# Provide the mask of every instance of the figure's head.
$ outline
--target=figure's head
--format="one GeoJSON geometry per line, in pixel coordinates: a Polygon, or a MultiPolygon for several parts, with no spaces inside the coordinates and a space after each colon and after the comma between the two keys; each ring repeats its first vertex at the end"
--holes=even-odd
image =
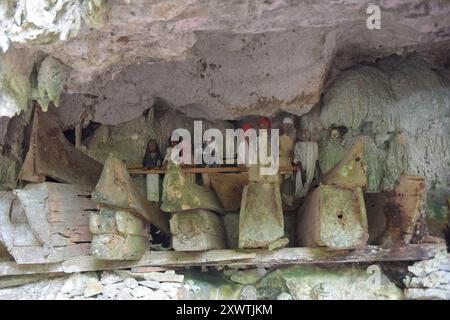
{"type": "Polygon", "coordinates": [[[335,140],[340,138],[344,136],[347,133],[348,129],[344,126],[331,126],[329,130],[329,136],[331,140],[335,140]]]}
{"type": "MultiPolygon", "coordinates": [[[[242,125],[241,128],[242,129],[244,133],[251,129],[254,129],[253,125],[249,123],[246,123],[242,125]]],[[[247,139],[249,138],[247,137],[246,137],[247,139]]]]}
{"type": "Polygon", "coordinates": [[[282,131],[286,133],[291,131],[294,127],[294,123],[292,118],[290,117],[285,117],[282,122],[281,127],[282,131]]]}
{"type": "Polygon", "coordinates": [[[329,131],[329,136],[331,140],[335,140],[339,138],[340,136],[340,131],[336,128],[331,128],[329,131]]]}
{"type": "Polygon", "coordinates": [[[156,140],[154,139],[150,139],[148,142],[148,150],[151,152],[156,152],[160,151],[158,149],[158,145],[156,140]]]}
{"type": "Polygon", "coordinates": [[[260,117],[258,120],[258,128],[261,129],[267,129],[267,130],[271,128],[271,122],[269,118],[265,117],[260,117]]]}
{"type": "Polygon", "coordinates": [[[179,143],[183,141],[183,138],[181,136],[177,139],[179,140],[172,140],[172,138],[170,138],[170,145],[172,148],[176,146],[179,143]]]}
{"type": "Polygon", "coordinates": [[[306,142],[311,141],[311,133],[309,129],[304,129],[299,132],[298,137],[299,141],[306,142]]]}

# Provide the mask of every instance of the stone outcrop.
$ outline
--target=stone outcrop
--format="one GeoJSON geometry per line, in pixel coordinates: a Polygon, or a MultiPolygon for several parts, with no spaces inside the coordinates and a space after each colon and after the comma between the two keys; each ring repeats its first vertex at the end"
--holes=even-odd
{"type": "Polygon", "coordinates": [[[437,299],[448,300],[450,299],[450,255],[444,252],[437,255],[432,259],[418,262],[408,267],[409,273],[404,279],[405,291],[405,298],[408,299],[433,300],[437,299]]]}
{"type": "MultiPolygon", "coordinates": [[[[237,118],[256,111],[270,116],[281,110],[303,115],[318,103],[329,72],[334,76],[336,71],[363,60],[371,60],[394,53],[404,55],[416,51],[434,61],[441,62],[448,47],[449,4],[441,0],[424,0],[413,3],[406,1],[377,1],[381,11],[381,30],[367,30],[367,8],[371,1],[344,1],[339,3],[326,1],[300,3],[255,1],[243,2],[165,0],[132,2],[91,0],[85,1],[66,0],[56,3],[49,0],[25,1],[9,0],[2,2],[0,13],[0,42],[2,50],[8,52],[18,47],[47,53],[72,69],[69,78],[65,83],[67,92],[79,92],[101,97],[97,110],[116,110],[112,112],[100,112],[98,118],[105,123],[117,120],[116,112],[126,108],[131,119],[139,114],[157,96],[170,100],[177,107],[193,117],[201,115],[211,118],[237,118]]],[[[13,104],[9,114],[16,114],[19,105],[13,104]]]]}
{"type": "Polygon", "coordinates": [[[287,294],[295,300],[363,300],[386,299],[395,300],[403,298],[402,290],[394,285],[384,274],[380,266],[376,265],[369,266],[367,269],[350,266],[346,266],[331,268],[304,265],[278,269],[269,274],[256,285],[258,292],[258,299],[272,299],[283,298],[287,294]]]}

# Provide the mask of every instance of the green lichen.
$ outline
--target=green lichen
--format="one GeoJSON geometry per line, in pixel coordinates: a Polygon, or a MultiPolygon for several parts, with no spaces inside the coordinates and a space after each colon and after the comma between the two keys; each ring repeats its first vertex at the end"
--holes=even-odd
{"type": "Polygon", "coordinates": [[[84,22],[90,27],[97,28],[101,26],[105,23],[107,6],[105,0],[93,0],[91,1],[83,1],[82,8],[82,15],[84,22]]]}
{"type": "Polygon", "coordinates": [[[59,101],[61,92],[62,92],[64,83],[68,75],[63,65],[57,60],[51,57],[46,57],[41,63],[39,70],[37,79],[38,81],[38,91],[39,95],[38,100],[43,110],[46,111],[50,102],[53,102],[55,106],[59,107],[59,101]]]}
{"type": "Polygon", "coordinates": [[[21,60],[26,57],[19,52],[12,50],[7,53],[0,56],[0,116],[12,116],[19,113],[23,110],[27,110],[31,90],[30,87],[29,74],[25,72],[22,72],[21,64],[25,62],[21,60]]]}

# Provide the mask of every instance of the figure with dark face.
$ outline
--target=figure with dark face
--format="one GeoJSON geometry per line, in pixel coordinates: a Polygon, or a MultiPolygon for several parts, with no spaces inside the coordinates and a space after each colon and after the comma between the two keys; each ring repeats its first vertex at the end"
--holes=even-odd
{"type": "MultiPolygon", "coordinates": [[[[157,143],[155,139],[149,139],[144,157],[143,164],[144,169],[154,169],[160,167],[162,164],[162,157],[157,143]]],[[[160,195],[159,188],[160,190],[159,174],[147,174],[146,179],[147,197],[148,201],[159,202],[160,195]]]]}
{"type": "Polygon", "coordinates": [[[144,169],[154,169],[160,167],[162,164],[162,156],[159,150],[158,144],[157,143],[155,139],[150,139],[148,142],[143,162],[143,165],[144,169]]]}

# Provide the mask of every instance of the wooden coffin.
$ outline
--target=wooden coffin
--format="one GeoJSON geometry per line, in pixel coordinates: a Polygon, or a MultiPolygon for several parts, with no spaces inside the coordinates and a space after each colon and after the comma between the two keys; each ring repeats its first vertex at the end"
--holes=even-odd
{"type": "Polygon", "coordinates": [[[267,247],[271,244],[284,236],[284,221],[281,198],[280,189],[278,184],[266,183],[258,183],[250,182],[244,189],[242,197],[242,202],[240,211],[239,226],[239,248],[262,248],[267,247]]]}
{"type": "Polygon", "coordinates": [[[344,188],[348,188],[350,189],[359,187],[363,188],[367,186],[366,167],[364,160],[364,142],[362,138],[358,138],[354,146],[341,160],[337,165],[327,172],[321,177],[321,183],[327,185],[333,185],[344,188]]]}
{"type": "Polygon", "coordinates": [[[18,189],[11,193],[2,193],[0,197],[0,240],[14,259],[21,264],[31,264],[60,262],[68,258],[89,253],[92,236],[89,230],[89,214],[95,210],[96,205],[89,198],[89,190],[83,187],[58,183],[45,182],[37,184],[29,184],[23,189],[18,189]]]}
{"type": "Polygon", "coordinates": [[[375,229],[372,237],[376,244],[380,244],[384,247],[399,247],[410,243],[416,230],[416,226],[421,214],[421,209],[426,193],[425,179],[423,177],[407,175],[403,175],[396,186],[393,191],[365,195],[368,199],[368,212],[371,211],[369,215],[373,226],[371,229],[375,229]]]}
{"type": "Polygon", "coordinates": [[[170,225],[172,236],[172,247],[177,251],[204,251],[214,249],[225,249],[227,246],[226,232],[222,218],[215,213],[207,210],[198,209],[186,212],[174,213],[170,221],[170,225]]]}
{"type": "Polygon", "coordinates": [[[96,258],[102,260],[136,260],[140,259],[148,247],[148,241],[150,237],[150,226],[145,220],[130,213],[125,211],[114,211],[103,207],[100,212],[91,214],[90,221],[90,230],[93,235],[91,250],[91,254],[96,258]]]}
{"type": "Polygon", "coordinates": [[[151,203],[147,200],[145,195],[136,187],[127,170],[125,164],[121,161],[110,156],[105,162],[101,176],[92,195],[92,199],[100,206],[113,208],[117,211],[128,211],[144,219],[166,234],[170,234],[169,224],[168,222],[169,218],[159,209],[156,203],[151,203]]]}
{"type": "Polygon", "coordinates": [[[170,161],[169,160],[168,170],[164,177],[161,210],[170,213],[199,209],[203,209],[213,211],[219,213],[224,213],[223,208],[216,195],[213,191],[207,188],[187,179],[179,166],[170,161]]]}
{"type": "Polygon", "coordinates": [[[243,190],[245,186],[248,182],[248,174],[244,173],[236,173],[223,174],[218,173],[214,174],[209,174],[210,179],[211,183],[213,189],[217,195],[225,211],[230,212],[238,211],[240,207],[241,203],[243,190]]]}
{"type": "Polygon", "coordinates": [[[103,165],[77,149],[71,144],[66,139],[61,131],[55,115],[51,110],[44,112],[39,108],[35,108],[30,145],[29,149],[26,155],[24,163],[19,174],[19,179],[31,182],[44,182],[46,176],[50,177],[58,181],[80,185],[92,189],[94,188],[100,176],[103,165]]]}
{"type": "Polygon", "coordinates": [[[356,248],[365,245],[369,237],[366,212],[364,202],[363,194],[361,188],[351,189],[340,188],[335,186],[325,185],[322,184],[307,196],[306,200],[297,213],[297,227],[296,231],[297,245],[303,247],[327,247],[335,249],[339,249],[356,248]]]}

